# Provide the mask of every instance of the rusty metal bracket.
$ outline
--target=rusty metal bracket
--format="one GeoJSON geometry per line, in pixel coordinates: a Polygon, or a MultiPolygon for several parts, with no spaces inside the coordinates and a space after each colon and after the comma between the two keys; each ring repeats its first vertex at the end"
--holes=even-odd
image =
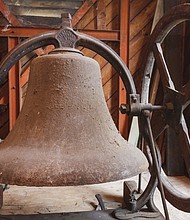
{"type": "Polygon", "coordinates": [[[135,181],[124,181],[123,190],[123,198],[125,203],[128,210],[133,211],[135,210],[136,204],[136,199],[135,195],[137,192],[137,185],[135,181]]]}
{"type": "Polygon", "coordinates": [[[138,94],[130,94],[129,97],[129,104],[121,104],[120,109],[120,110],[122,114],[126,114],[134,116],[138,116],[143,112],[141,111],[147,110],[153,112],[151,111],[159,110],[163,110],[167,109],[167,106],[163,106],[153,105],[150,103],[141,103],[140,99],[140,95],[138,94]]]}
{"type": "Polygon", "coordinates": [[[175,90],[171,89],[168,86],[166,89],[165,87],[166,93],[164,96],[164,104],[166,107],[166,111],[164,111],[164,118],[167,124],[173,128],[176,128],[180,123],[183,112],[183,105],[184,105],[186,100],[185,99],[185,95],[175,90]]]}
{"type": "Polygon", "coordinates": [[[151,212],[147,211],[143,210],[145,211],[135,212],[131,212],[127,210],[115,210],[114,214],[117,219],[122,220],[128,220],[135,219],[140,220],[147,219],[164,220],[164,218],[160,212],[151,212]]]}
{"type": "Polygon", "coordinates": [[[105,212],[106,209],[104,203],[104,202],[101,195],[100,194],[96,194],[95,196],[98,201],[99,205],[102,211],[103,209],[105,212]]]}

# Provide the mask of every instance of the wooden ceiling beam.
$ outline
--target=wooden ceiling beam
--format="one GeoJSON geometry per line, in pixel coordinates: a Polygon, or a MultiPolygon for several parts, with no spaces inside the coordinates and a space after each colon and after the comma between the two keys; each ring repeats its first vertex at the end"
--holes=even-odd
{"type": "Polygon", "coordinates": [[[21,25],[19,21],[16,17],[8,8],[4,3],[2,0],[0,0],[0,10],[3,15],[12,26],[19,26],[21,25]]]}
{"type": "Polygon", "coordinates": [[[73,16],[72,21],[72,25],[73,27],[77,25],[78,23],[82,18],[88,11],[95,2],[97,2],[97,0],[86,0],[76,12],[73,16]]]}
{"type": "MultiPolygon", "coordinates": [[[[57,29],[39,28],[20,27],[9,27],[6,31],[3,29],[5,28],[0,26],[0,38],[1,36],[8,37],[30,37],[46,32],[54,30],[59,30],[57,29]]],[[[104,41],[119,41],[120,37],[119,31],[105,30],[83,30],[82,33],[84,33],[104,41]]]]}

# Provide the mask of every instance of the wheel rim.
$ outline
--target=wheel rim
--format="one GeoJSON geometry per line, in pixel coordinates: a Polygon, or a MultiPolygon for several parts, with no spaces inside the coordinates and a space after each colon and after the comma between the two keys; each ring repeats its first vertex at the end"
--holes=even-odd
{"type": "MultiPolygon", "coordinates": [[[[151,36],[148,44],[146,48],[146,52],[144,56],[144,60],[142,68],[143,72],[143,80],[141,98],[141,103],[149,103],[150,85],[153,73],[153,69],[155,62],[157,63],[163,87],[171,89],[173,93],[177,94],[180,93],[185,93],[185,101],[183,104],[184,109],[189,105],[190,101],[190,81],[183,87],[181,91],[176,91],[175,86],[171,79],[169,71],[163,55],[161,44],[164,40],[170,31],[174,28],[179,24],[187,20],[190,20],[190,4],[183,4],[185,5],[180,5],[173,8],[166,14],[163,16],[156,26],[151,36]]],[[[164,188],[167,200],[178,209],[189,212],[190,210],[190,198],[186,196],[174,188],[170,183],[163,171],[162,170],[161,177],[164,188]]],[[[181,141],[186,149],[185,155],[189,155],[190,151],[190,146],[189,135],[187,130],[187,126],[183,113],[177,130],[180,132],[181,141]]],[[[155,132],[155,136],[157,136],[165,130],[169,123],[163,122],[158,127],[160,128],[155,132]]],[[[189,162],[189,156],[186,156],[185,160],[188,166],[189,162]]]]}

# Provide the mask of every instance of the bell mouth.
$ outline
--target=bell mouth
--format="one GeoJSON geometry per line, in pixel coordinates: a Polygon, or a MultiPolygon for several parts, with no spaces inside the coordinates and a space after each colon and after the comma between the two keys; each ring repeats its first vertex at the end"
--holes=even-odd
{"type": "Polygon", "coordinates": [[[76,53],[84,56],[84,54],[80,51],[78,49],[67,47],[63,47],[65,48],[57,48],[49,52],[49,54],[56,54],[71,53],[76,53]]]}

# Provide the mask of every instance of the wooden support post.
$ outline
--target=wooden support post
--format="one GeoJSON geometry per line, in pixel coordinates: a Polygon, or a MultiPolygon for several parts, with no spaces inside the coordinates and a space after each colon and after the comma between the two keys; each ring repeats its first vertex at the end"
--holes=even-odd
{"type": "MultiPolygon", "coordinates": [[[[19,99],[20,89],[20,85],[19,80],[20,82],[19,69],[19,63],[16,63],[11,69],[9,72],[9,130],[13,130],[12,129],[18,116],[20,109],[19,99]]],[[[14,38],[10,37],[8,39],[8,49],[9,51],[15,47],[18,43],[18,38],[14,38]]]]}
{"type": "MultiPolygon", "coordinates": [[[[126,64],[128,67],[129,57],[129,17],[130,1],[128,0],[120,0],[120,56],[126,64]]],[[[127,138],[128,132],[128,122],[127,115],[122,115],[124,114],[119,113],[119,130],[124,138],[127,138]]],[[[123,83],[121,79],[119,79],[119,105],[123,103],[126,103],[126,98],[127,98],[125,89],[123,83]]]]}
{"type": "MultiPolygon", "coordinates": [[[[0,26],[0,37],[30,37],[46,32],[54,30],[59,30],[57,29],[37,28],[19,27],[9,27],[5,32],[4,27],[0,26]]],[[[119,41],[119,31],[115,30],[82,30],[82,33],[87,34],[104,41],[119,41]]]]}

